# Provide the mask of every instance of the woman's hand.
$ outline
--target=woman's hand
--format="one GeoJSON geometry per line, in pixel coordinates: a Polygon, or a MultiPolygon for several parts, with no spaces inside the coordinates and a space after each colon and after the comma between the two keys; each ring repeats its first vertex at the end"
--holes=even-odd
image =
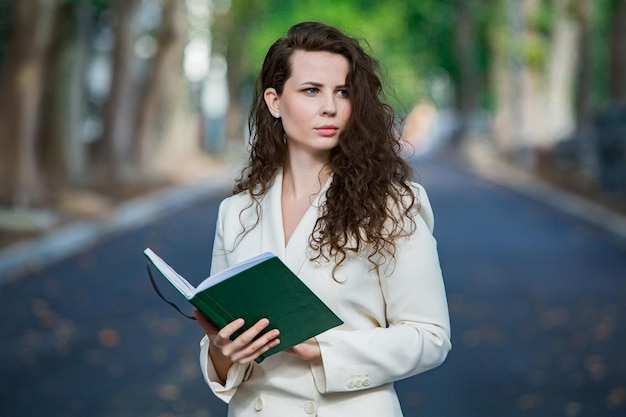
{"type": "Polygon", "coordinates": [[[321,350],[317,341],[315,338],[311,338],[311,339],[285,350],[285,352],[296,355],[302,359],[308,361],[312,360],[321,359],[321,350]]]}
{"type": "Polygon", "coordinates": [[[193,314],[204,330],[210,341],[209,348],[209,355],[222,382],[225,382],[228,371],[233,363],[247,365],[271,348],[279,344],[279,333],[278,329],[271,330],[257,338],[257,337],[269,324],[269,320],[265,319],[260,320],[247,330],[233,340],[229,339],[235,332],[243,327],[244,323],[243,319],[237,319],[230,323],[220,330],[215,327],[201,312],[195,310],[193,314]]]}

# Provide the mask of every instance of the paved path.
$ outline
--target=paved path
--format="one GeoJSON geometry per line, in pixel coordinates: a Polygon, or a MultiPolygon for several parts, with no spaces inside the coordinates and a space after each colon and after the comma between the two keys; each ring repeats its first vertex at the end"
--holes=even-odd
{"type": "MultiPolygon", "coordinates": [[[[436,233],[449,296],[453,330],[453,350],[443,367],[397,384],[407,417],[622,416],[626,415],[626,322],[626,253],[594,229],[547,206],[477,178],[450,161],[417,161],[436,214],[436,233]]],[[[196,324],[180,317],[155,296],[147,280],[141,249],[151,246],[174,264],[183,275],[200,280],[207,272],[217,203],[225,194],[216,192],[150,225],[115,237],[15,282],[0,285],[0,416],[182,416],[209,417],[225,415],[225,406],[211,396],[201,379],[197,364],[197,342],[202,334],[196,324]]]]}
{"type": "Polygon", "coordinates": [[[435,229],[448,291],[453,331],[453,350],[443,367],[401,386],[406,402],[416,405],[407,409],[407,415],[418,416],[508,417],[521,416],[626,416],[626,408],[626,252],[613,244],[609,236],[541,203],[477,178],[446,163],[422,162],[423,181],[429,192],[436,214],[435,229]]]}

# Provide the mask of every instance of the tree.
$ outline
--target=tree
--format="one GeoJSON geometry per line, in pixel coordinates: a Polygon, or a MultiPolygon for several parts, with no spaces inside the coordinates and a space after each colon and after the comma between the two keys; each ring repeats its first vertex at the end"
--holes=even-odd
{"type": "MultiPolygon", "coordinates": [[[[211,37],[212,52],[227,57],[229,86],[228,137],[241,138],[252,86],[268,46],[298,20],[320,20],[333,24],[366,41],[374,54],[381,61],[392,101],[401,115],[422,99],[431,99],[433,79],[442,74],[452,81],[455,96],[445,104],[457,106],[463,119],[486,106],[495,113],[496,136],[502,149],[513,152],[519,148],[549,147],[574,128],[574,119],[579,129],[591,119],[590,115],[609,101],[626,102],[626,0],[508,0],[504,3],[485,0],[422,0],[418,2],[363,0],[251,0],[244,2],[210,1],[213,11],[199,35],[211,37]]],[[[146,178],[147,161],[172,160],[166,153],[176,152],[181,156],[200,151],[195,129],[198,115],[182,70],[182,55],[192,25],[185,21],[185,3],[179,0],[142,1],[135,0],[0,0],[0,10],[11,11],[11,25],[0,19],[0,173],[0,204],[25,206],[45,203],[46,193],[68,185],[92,186],[136,182],[146,178]],[[94,27],[104,27],[114,33],[114,46],[105,52],[112,60],[110,89],[101,93],[101,101],[91,101],[83,78],[96,52],[93,42],[94,27]],[[102,115],[102,133],[87,144],[82,127],[89,118],[102,115]],[[140,34],[136,22],[148,8],[160,8],[160,20],[140,34]],[[154,47],[154,55],[139,57],[135,49],[147,38],[154,47]]]]}
{"type": "Polygon", "coordinates": [[[48,51],[51,45],[54,16],[59,0],[21,0],[13,3],[13,31],[7,47],[7,55],[10,59],[4,60],[0,75],[0,146],[3,151],[0,155],[0,204],[26,207],[41,204],[44,200],[44,195],[38,157],[38,138],[41,111],[40,104],[44,89],[43,77],[46,71],[48,51]]]}
{"type": "Polygon", "coordinates": [[[591,64],[592,60],[591,46],[592,40],[592,34],[591,29],[593,5],[592,0],[580,0],[575,10],[576,15],[578,20],[579,30],[577,42],[579,46],[579,53],[576,65],[576,84],[578,87],[578,93],[574,103],[575,108],[576,130],[579,133],[588,126],[590,122],[592,110],[591,94],[593,85],[591,64]]]}
{"type": "Polygon", "coordinates": [[[626,0],[613,0],[610,24],[610,36],[609,40],[610,50],[609,70],[610,82],[610,98],[612,102],[617,104],[626,105],[626,0]]]}
{"type": "Polygon", "coordinates": [[[43,115],[43,127],[40,140],[42,155],[41,168],[45,173],[49,188],[56,189],[66,184],[86,184],[88,176],[88,150],[82,135],[82,124],[86,116],[87,95],[84,75],[87,71],[90,54],[91,27],[95,17],[96,9],[91,2],[65,2],[57,9],[50,53],[50,68],[48,80],[55,80],[47,83],[43,100],[46,111],[43,115]]]}
{"type": "Polygon", "coordinates": [[[585,26],[588,22],[589,3],[571,0],[509,0],[507,4],[508,18],[505,22],[505,30],[500,29],[500,33],[507,33],[508,43],[503,43],[497,35],[490,38],[495,55],[493,73],[499,76],[491,82],[499,96],[496,114],[496,136],[505,149],[515,152],[520,151],[525,164],[533,165],[533,153],[528,150],[551,150],[558,141],[570,136],[576,129],[577,114],[575,93],[581,81],[585,82],[579,96],[586,100],[586,78],[589,53],[584,46],[588,44],[588,31],[585,26]],[[508,60],[508,69],[504,64],[508,60]]]}
{"type": "Polygon", "coordinates": [[[150,73],[143,87],[143,93],[139,104],[138,117],[132,155],[134,161],[142,172],[146,172],[151,168],[151,164],[161,142],[165,139],[163,133],[168,131],[164,128],[172,120],[172,114],[177,111],[174,107],[176,91],[179,87],[179,81],[182,75],[182,55],[186,42],[184,5],[178,0],[164,0],[162,8],[162,21],[157,30],[156,37],[157,52],[152,61],[150,73]]]}
{"type": "Polygon", "coordinates": [[[580,0],[554,0],[553,9],[554,21],[549,41],[548,56],[546,61],[545,76],[546,97],[545,122],[546,128],[542,140],[543,146],[551,147],[556,141],[564,139],[576,130],[575,115],[575,91],[577,67],[581,62],[579,58],[580,53],[578,47],[581,36],[581,20],[576,17],[574,3],[580,4],[580,0]]]}
{"type": "Polygon", "coordinates": [[[228,12],[216,16],[213,31],[213,47],[215,51],[225,56],[228,63],[227,77],[229,86],[229,107],[227,117],[227,137],[241,137],[244,130],[247,108],[251,99],[251,87],[255,81],[255,66],[251,62],[250,46],[251,38],[257,31],[256,25],[252,22],[258,21],[259,17],[266,15],[269,4],[261,0],[253,0],[245,2],[232,2],[228,12]]]}
{"type": "Polygon", "coordinates": [[[480,11],[478,7],[479,1],[460,0],[456,2],[457,20],[455,41],[459,78],[458,76],[459,94],[458,104],[463,131],[465,130],[470,119],[480,108],[479,97],[483,79],[480,72],[478,48],[478,37],[477,32],[479,29],[477,15],[480,11]]]}
{"type": "Polygon", "coordinates": [[[131,179],[136,172],[132,159],[134,125],[137,115],[137,108],[136,103],[138,99],[137,85],[133,77],[134,53],[133,55],[134,36],[132,29],[132,23],[140,0],[113,0],[112,12],[115,17],[114,32],[115,45],[113,51],[113,66],[111,87],[104,110],[103,125],[103,133],[98,145],[97,174],[100,182],[110,187],[131,179]]]}

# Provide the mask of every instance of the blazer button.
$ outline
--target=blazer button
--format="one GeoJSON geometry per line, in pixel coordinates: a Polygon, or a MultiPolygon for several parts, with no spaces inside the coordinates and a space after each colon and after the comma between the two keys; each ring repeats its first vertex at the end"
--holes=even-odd
{"type": "Polygon", "coordinates": [[[362,384],[365,388],[366,387],[370,385],[370,379],[367,377],[366,376],[363,380],[362,384]]]}
{"type": "Polygon", "coordinates": [[[357,379],[355,383],[355,387],[358,388],[362,387],[363,382],[362,379],[357,379]]]}
{"type": "Polygon", "coordinates": [[[254,404],[254,407],[256,411],[260,411],[262,410],[264,406],[264,402],[262,397],[257,397],[257,398],[254,404]]]}
{"type": "Polygon", "coordinates": [[[355,387],[355,383],[353,379],[349,380],[347,384],[347,388],[352,389],[355,387]]]}
{"type": "Polygon", "coordinates": [[[304,405],[304,411],[308,414],[314,414],[316,411],[316,406],[315,402],[311,401],[306,401],[304,405]]]}

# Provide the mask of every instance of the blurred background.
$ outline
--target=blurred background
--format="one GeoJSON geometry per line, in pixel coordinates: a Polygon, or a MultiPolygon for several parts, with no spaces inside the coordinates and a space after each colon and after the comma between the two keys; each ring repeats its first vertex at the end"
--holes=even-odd
{"type": "Polygon", "coordinates": [[[295,22],[307,19],[324,20],[368,41],[386,71],[394,104],[406,123],[405,138],[418,154],[451,146],[487,150],[568,187],[588,192],[615,205],[621,205],[614,197],[598,195],[626,188],[624,131],[626,127],[626,12],[623,0],[499,0],[398,1],[179,0],[0,0],[0,205],[3,213],[2,242],[78,215],[97,215],[119,200],[170,182],[188,179],[228,159],[230,148],[240,149],[245,140],[247,112],[254,80],[268,46],[295,22]]]}
{"type": "Polygon", "coordinates": [[[217,207],[246,156],[247,114],[255,78],[268,46],[298,20],[322,20],[365,40],[380,60],[387,78],[387,93],[404,125],[405,156],[416,165],[435,208],[440,253],[450,302],[454,349],[444,367],[397,385],[407,416],[625,416],[626,404],[626,325],[626,259],[623,249],[594,228],[508,192],[481,178],[509,184],[543,183],[542,198],[603,221],[604,229],[626,234],[626,5],[624,0],[0,0],[0,265],[17,266],[18,274],[0,271],[0,416],[191,415],[201,417],[225,415],[225,407],[208,393],[196,364],[200,328],[181,319],[155,296],[147,281],[140,251],[150,245],[192,281],[206,275],[217,207]],[[145,198],[146,203],[131,216],[136,229],[107,236],[106,242],[78,239],[71,256],[46,263],[37,258],[68,244],[65,239],[85,230],[67,227],[84,221],[105,223],[122,205],[145,198]],[[197,200],[172,193],[161,199],[149,199],[168,190],[188,188],[201,183],[197,200]],[[159,206],[180,210],[141,229],[159,206]],[[595,205],[573,208],[569,201],[591,202],[595,205]],[[45,240],[62,229],[63,239],[45,240]]]}

